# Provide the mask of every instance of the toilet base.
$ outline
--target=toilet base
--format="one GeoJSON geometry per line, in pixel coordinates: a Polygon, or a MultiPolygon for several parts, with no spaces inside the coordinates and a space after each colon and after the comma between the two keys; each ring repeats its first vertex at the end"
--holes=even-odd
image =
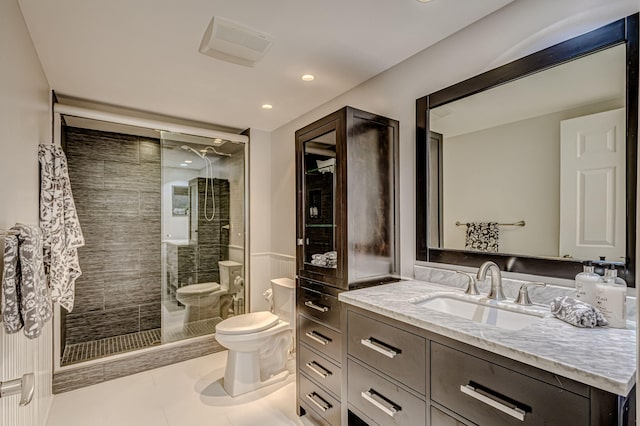
{"type": "Polygon", "coordinates": [[[229,350],[223,385],[226,392],[233,397],[282,381],[288,377],[289,372],[286,368],[282,371],[273,375],[265,380],[261,380],[260,373],[260,352],[240,352],[229,350]]]}

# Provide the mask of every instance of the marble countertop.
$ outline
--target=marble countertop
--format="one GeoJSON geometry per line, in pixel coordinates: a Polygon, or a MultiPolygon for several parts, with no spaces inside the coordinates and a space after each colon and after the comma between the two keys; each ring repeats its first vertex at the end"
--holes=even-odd
{"type": "Polygon", "coordinates": [[[419,306],[411,302],[442,291],[462,293],[460,289],[445,285],[413,280],[389,284],[340,293],[339,300],[343,302],[471,345],[577,381],[616,394],[626,396],[635,384],[636,360],[636,334],[635,323],[629,322],[629,329],[616,329],[605,327],[597,327],[592,329],[578,328],[550,316],[542,318],[534,324],[516,331],[479,323],[419,306]]]}

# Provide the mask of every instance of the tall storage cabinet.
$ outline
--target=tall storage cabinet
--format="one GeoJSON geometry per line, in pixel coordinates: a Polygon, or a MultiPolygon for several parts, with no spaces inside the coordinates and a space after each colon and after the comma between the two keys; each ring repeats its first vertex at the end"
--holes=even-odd
{"type": "Polygon", "coordinates": [[[349,107],[344,108],[296,131],[297,214],[297,311],[298,411],[311,417],[321,424],[341,425],[340,407],[343,366],[342,330],[345,319],[341,318],[337,297],[339,292],[357,287],[373,285],[392,280],[397,273],[398,261],[398,121],[349,107]]]}

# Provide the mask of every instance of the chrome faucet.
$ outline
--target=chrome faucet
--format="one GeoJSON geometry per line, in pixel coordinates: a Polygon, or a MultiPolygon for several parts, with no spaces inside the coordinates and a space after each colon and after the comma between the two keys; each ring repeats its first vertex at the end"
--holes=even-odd
{"type": "Polygon", "coordinates": [[[491,270],[491,288],[489,294],[486,296],[490,299],[499,301],[505,299],[502,287],[502,282],[501,273],[498,265],[494,262],[490,261],[487,261],[482,264],[478,270],[477,275],[477,279],[478,281],[486,279],[487,270],[491,270]]]}

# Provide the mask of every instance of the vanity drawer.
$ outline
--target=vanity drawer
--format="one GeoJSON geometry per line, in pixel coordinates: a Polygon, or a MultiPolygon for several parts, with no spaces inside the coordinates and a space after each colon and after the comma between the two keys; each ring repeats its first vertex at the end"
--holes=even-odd
{"type": "Polygon", "coordinates": [[[440,344],[431,342],[431,399],[467,419],[481,425],[554,425],[558,426],[575,425],[588,425],[590,404],[588,399],[570,392],[440,344]]]}
{"type": "Polygon", "coordinates": [[[422,337],[356,313],[349,310],[348,315],[348,354],[364,362],[424,395],[426,390],[426,340],[422,337]]]}
{"type": "Polygon", "coordinates": [[[341,395],[341,368],[310,349],[306,345],[301,344],[299,349],[298,358],[298,363],[299,369],[313,379],[317,383],[322,385],[332,392],[336,395],[341,395]]]}
{"type": "Polygon", "coordinates": [[[303,316],[298,315],[299,341],[329,357],[339,364],[341,363],[342,352],[341,347],[341,342],[342,338],[340,333],[332,329],[303,316]]]}
{"type": "Polygon", "coordinates": [[[338,329],[340,328],[340,303],[337,298],[331,295],[313,290],[303,287],[299,287],[297,299],[298,311],[338,329]]]}
{"type": "Polygon", "coordinates": [[[303,374],[299,374],[299,398],[304,404],[305,408],[309,407],[331,425],[336,426],[340,425],[341,421],[341,407],[340,402],[319,386],[307,378],[303,374]]]}
{"type": "Polygon", "coordinates": [[[426,405],[424,401],[373,372],[349,358],[348,363],[348,401],[364,414],[382,426],[391,425],[402,425],[417,426],[426,424],[426,405]]]}

